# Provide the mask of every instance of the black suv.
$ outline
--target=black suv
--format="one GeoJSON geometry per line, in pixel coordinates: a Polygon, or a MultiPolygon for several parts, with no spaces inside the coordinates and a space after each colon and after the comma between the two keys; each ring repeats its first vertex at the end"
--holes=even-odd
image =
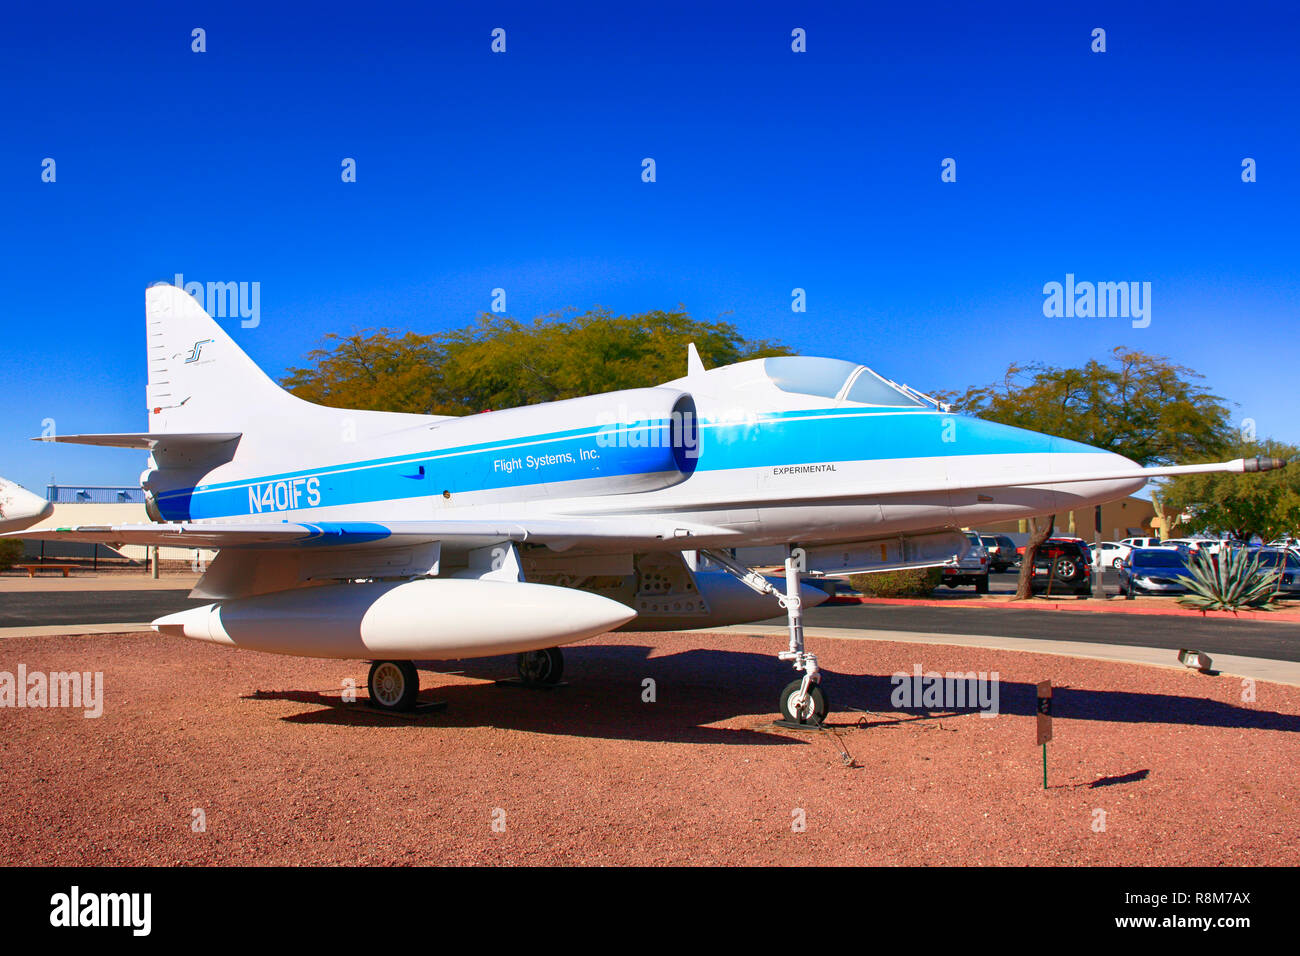
{"type": "Polygon", "coordinates": [[[1031,587],[1033,593],[1050,595],[1071,594],[1085,597],[1091,595],[1091,564],[1086,546],[1082,542],[1073,540],[1048,539],[1037,549],[1032,570],[1031,587]]]}

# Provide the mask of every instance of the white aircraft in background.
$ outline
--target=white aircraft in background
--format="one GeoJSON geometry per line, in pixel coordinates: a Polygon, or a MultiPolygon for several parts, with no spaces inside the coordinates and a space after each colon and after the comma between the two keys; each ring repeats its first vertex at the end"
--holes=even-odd
{"type": "Polygon", "coordinates": [[[156,630],[227,646],[310,657],[371,660],[369,694],[377,707],[409,710],[420,688],[414,661],[517,653],[521,677],[542,684],[560,679],[560,646],[616,629],[684,630],[766,619],[780,606],[789,617],[789,646],[778,655],[800,674],[779,695],[785,719],[819,724],[827,710],[817,659],[803,645],[802,608],[827,597],[800,576],[940,565],[968,547],[963,527],[1082,508],[1133,494],[1152,476],[1281,467],[1274,458],[1148,469],[1102,449],[947,412],[946,406],[855,363],[826,358],[775,357],[706,370],[691,346],[686,377],[657,386],[461,417],[340,410],[301,401],[272,382],[188,294],[164,283],[147,290],[148,431],[59,437],[46,440],[149,450],[150,463],[140,480],[154,524],[69,528],[40,534],[54,539],[221,549],[192,593],[214,603],[159,618],[156,630]],[[753,571],[737,548],[776,549],[785,565],[784,591],[753,571]]]}
{"type": "Polygon", "coordinates": [[[53,514],[53,504],[26,490],[20,486],[0,477],[0,532],[15,532],[30,527],[53,514]]]}

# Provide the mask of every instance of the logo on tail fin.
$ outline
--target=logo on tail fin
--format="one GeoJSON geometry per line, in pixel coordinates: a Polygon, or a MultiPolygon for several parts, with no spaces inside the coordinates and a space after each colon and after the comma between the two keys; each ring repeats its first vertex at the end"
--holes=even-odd
{"type": "Polygon", "coordinates": [[[199,361],[203,345],[208,344],[214,341],[213,339],[204,339],[206,340],[196,341],[189,355],[184,360],[184,364],[191,364],[199,361]]]}

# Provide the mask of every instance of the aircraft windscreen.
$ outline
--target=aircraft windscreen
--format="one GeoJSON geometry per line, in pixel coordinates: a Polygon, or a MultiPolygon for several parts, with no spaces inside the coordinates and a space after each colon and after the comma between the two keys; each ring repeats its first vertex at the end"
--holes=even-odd
{"type": "Polygon", "coordinates": [[[781,356],[764,359],[764,371],[777,387],[784,391],[828,398],[835,398],[850,376],[858,367],[855,363],[833,359],[798,356],[781,356]]]}
{"type": "Polygon", "coordinates": [[[923,404],[902,392],[881,378],[868,368],[864,368],[862,373],[853,384],[846,396],[847,400],[864,404],[901,407],[915,407],[923,404]]]}
{"type": "Polygon", "coordinates": [[[764,371],[776,386],[783,391],[834,399],[858,369],[864,368],[846,396],[848,400],[866,404],[899,407],[917,407],[923,404],[886,382],[870,370],[851,362],[835,359],[801,356],[781,356],[764,359],[764,371]]]}

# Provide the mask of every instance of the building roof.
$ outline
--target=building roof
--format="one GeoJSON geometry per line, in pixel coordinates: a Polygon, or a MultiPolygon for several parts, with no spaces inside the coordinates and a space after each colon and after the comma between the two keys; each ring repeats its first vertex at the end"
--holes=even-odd
{"type": "Polygon", "coordinates": [[[123,486],[103,486],[89,485],[51,484],[46,486],[46,500],[58,504],[102,504],[121,503],[144,504],[144,492],[139,487],[123,486]]]}

